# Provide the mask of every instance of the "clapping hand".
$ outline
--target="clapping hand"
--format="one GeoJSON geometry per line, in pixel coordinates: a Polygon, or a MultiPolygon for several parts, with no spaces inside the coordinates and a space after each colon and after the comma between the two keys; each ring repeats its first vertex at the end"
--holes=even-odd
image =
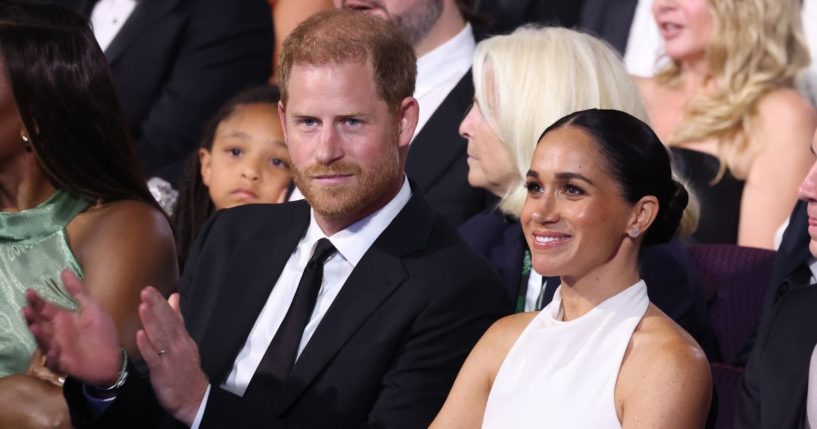
{"type": "Polygon", "coordinates": [[[109,386],[115,382],[122,364],[118,337],[115,324],[111,318],[91,295],[72,271],[66,270],[61,273],[61,279],[65,288],[78,304],[77,311],[67,310],[45,301],[34,291],[28,290],[26,296],[29,305],[22,310],[31,331],[46,360],[46,366],[57,374],[68,374],[87,384],[98,386],[109,386]]]}
{"type": "Polygon", "coordinates": [[[200,366],[198,348],[184,327],[183,318],[179,309],[179,295],[174,293],[167,302],[155,288],[147,287],[140,293],[141,301],[139,313],[143,329],[137,332],[137,346],[150,371],[150,377],[154,392],[163,408],[176,418],[188,425],[192,424],[209,383],[200,366]]]}

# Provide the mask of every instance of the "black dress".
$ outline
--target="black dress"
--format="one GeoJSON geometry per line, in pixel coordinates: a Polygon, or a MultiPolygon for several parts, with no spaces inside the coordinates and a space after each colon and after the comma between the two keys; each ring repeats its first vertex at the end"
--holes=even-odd
{"type": "Polygon", "coordinates": [[[718,173],[720,166],[720,162],[715,156],[698,151],[682,148],[671,148],[673,163],[678,174],[686,180],[700,201],[700,218],[697,229],[691,237],[695,243],[706,244],[737,244],[738,228],[739,223],[742,194],[745,182],[736,178],[727,170],[718,182],[712,183],[718,173]]]}

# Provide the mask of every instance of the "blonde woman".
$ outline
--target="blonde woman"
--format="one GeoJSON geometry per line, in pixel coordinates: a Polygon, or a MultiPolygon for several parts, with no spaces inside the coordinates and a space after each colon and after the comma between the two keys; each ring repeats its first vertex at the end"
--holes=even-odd
{"type": "MultiPolygon", "coordinates": [[[[546,127],[567,114],[589,108],[611,108],[624,111],[646,121],[647,115],[637,89],[616,53],[604,42],[590,35],[563,28],[551,27],[542,28],[524,27],[509,35],[492,37],[479,43],[476,49],[473,70],[475,102],[460,127],[460,132],[468,141],[468,178],[470,185],[488,190],[501,198],[498,210],[479,214],[460,227],[461,236],[476,250],[490,260],[499,273],[515,302],[515,312],[536,310],[547,304],[559,278],[544,279],[529,265],[530,253],[518,221],[527,193],[523,185],[537,141],[546,127]]],[[[702,294],[686,250],[674,239],[669,244],[647,249],[642,256],[642,273],[650,287],[650,295],[658,306],[695,337],[714,358],[718,357],[704,315],[702,294]]],[[[694,223],[696,210],[688,209],[686,223],[694,223]]]]}
{"type": "Polygon", "coordinates": [[[800,21],[800,0],[654,0],[653,12],[665,43],[666,54],[670,62],[655,78],[638,80],[653,125],[660,138],[672,148],[679,173],[688,178],[700,199],[701,220],[694,238],[700,242],[736,243],[741,245],[772,248],[774,232],[785,221],[796,200],[797,185],[802,180],[813,160],[809,147],[810,138],[817,124],[817,116],[813,107],[793,89],[795,77],[809,62],[800,21]]]}

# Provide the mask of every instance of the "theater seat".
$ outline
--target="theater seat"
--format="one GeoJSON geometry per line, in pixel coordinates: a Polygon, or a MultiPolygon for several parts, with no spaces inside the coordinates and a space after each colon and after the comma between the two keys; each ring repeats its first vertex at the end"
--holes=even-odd
{"type": "Polygon", "coordinates": [[[771,274],[775,252],[770,250],[730,245],[691,245],[689,251],[703,286],[711,327],[718,343],[722,358],[722,363],[733,364],[737,355],[759,323],[765,293],[771,274]]]}

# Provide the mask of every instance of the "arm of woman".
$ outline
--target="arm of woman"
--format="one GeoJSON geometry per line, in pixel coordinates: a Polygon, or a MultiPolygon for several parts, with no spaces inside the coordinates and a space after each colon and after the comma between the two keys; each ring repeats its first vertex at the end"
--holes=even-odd
{"type": "Polygon", "coordinates": [[[465,361],[441,410],[432,423],[429,429],[478,428],[482,426],[483,417],[489,393],[495,377],[510,348],[536,313],[523,313],[503,318],[494,323],[479,340],[465,361]]]}
{"type": "Polygon", "coordinates": [[[648,336],[646,340],[642,337],[638,345],[635,333],[630,347],[625,355],[616,388],[616,406],[623,429],[660,428],[667,429],[699,429],[705,426],[711,400],[712,388],[710,368],[705,355],[696,342],[678,327],[675,326],[657,334],[648,336]]]}
{"type": "Polygon", "coordinates": [[[116,324],[120,342],[132,357],[139,357],[135,335],[140,326],[138,311],[141,290],[150,284],[167,296],[175,289],[178,278],[178,273],[172,231],[166,218],[159,210],[141,202],[128,200],[111,203],[94,207],[77,217],[68,227],[69,241],[83,270],[85,287],[107,312],[116,324]]]}
{"type": "Polygon", "coordinates": [[[62,396],[62,388],[44,380],[31,376],[20,374],[16,374],[0,378],[0,401],[3,405],[0,409],[0,427],[7,427],[21,429],[56,428],[71,428],[70,420],[66,403],[62,396]]]}
{"type": "Polygon", "coordinates": [[[738,240],[739,245],[773,249],[773,235],[787,219],[797,199],[798,187],[814,161],[814,156],[810,151],[810,141],[817,125],[817,114],[812,106],[794,91],[786,89],[773,92],[765,96],[758,105],[756,134],[751,137],[759,139],[762,147],[749,169],[743,193],[741,204],[738,240]]]}

